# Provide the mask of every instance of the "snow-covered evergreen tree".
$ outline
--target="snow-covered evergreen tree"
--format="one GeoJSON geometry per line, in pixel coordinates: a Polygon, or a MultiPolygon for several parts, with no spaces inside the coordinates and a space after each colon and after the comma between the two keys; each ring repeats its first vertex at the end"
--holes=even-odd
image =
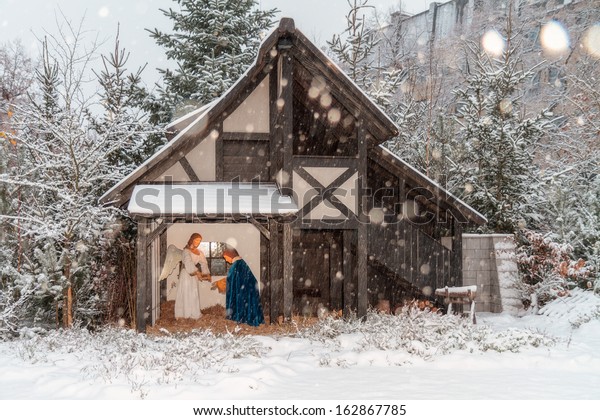
{"type": "MultiPolygon", "coordinates": [[[[16,144],[14,136],[15,132],[14,119],[14,107],[23,103],[33,80],[33,62],[26,52],[21,43],[17,42],[0,45],[0,177],[4,177],[13,168],[18,164],[18,155],[14,155],[16,144]]],[[[10,334],[14,334],[24,307],[30,299],[33,291],[31,288],[16,288],[14,282],[17,277],[21,262],[21,252],[20,227],[18,223],[12,224],[6,219],[0,216],[0,337],[10,334]]],[[[19,212],[18,198],[20,193],[18,187],[0,182],[0,215],[10,215],[19,212]]]]}
{"type": "Polygon", "coordinates": [[[569,243],[573,248],[574,255],[578,258],[583,258],[593,264],[600,276],[600,146],[598,142],[598,133],[600,133],[600,91],[597,87],[600,82],[600,59],[583,49],[576,65],[566,75],[565,81],[566,89],[556,100],[565,103],[565,121],[543,157],[546,166],[543,179],[544,204],[541,210],[544,218],[543,230],[550,233],[554,240],[569,243]]]}
{"type": "Polygon", "coordinates": [[[175,0],[179,10],[170,9],[161,11],[173,22],[173,31],[169,33],[154,29],[149,32],[159,45],[165,48],[168,59],[173,61],[177,68],[159,69],[163,77],[163,86],[156,97],[150,99],[145,105],[152,111],[156,122],[169,122],[177,115],[188,112],[219,97],[237,80],[254,60],[262,37],[272,24],[277,9],[259,10],[256,0],[175,0]]]}
{"type": "Polygon", "coordinates": [[[85,87],[90,66],[95,56],[95,45],[85,49],[83,32],[68,23],[58,28],[60,35],[44,41],[40,68],[36,73],[36,90],[27,103],[15,106],[14,119],[15,128],[13,157],[19,162],[0,178],[1,183],[20,189],[20,195],[11,198],[18,201],[19,211],[1,215],[2,219],[18,224],[23,238],[23,263],[20,275],[15,281],[21,290],[36,289],[38,316],[53,320],[61,314],[64,325],[70,325],[74,320],[89,321],[97,314],[103,299],[91,269],[91,264],[114,237],[116,209],[98,205],[97,199],[109,186],[129,172],[131,165],[124,165],[120,156],[137,154],[147,128],[128,105],[131,85],[136,83],[122,83],[126,78],[122,69],[124,61],[114,57],[105,60],[105,71],[100,75],[104,89],[104,101],[98,104],[97,97],[87,95],[85,87]],[[106,111],[104,117],[96,118],[94,113],[104,105],[106,111]],[[111,69],[111,62],[120,65],[111,69]]]}
{"type": "Polygon", "coordinates": [[[511,28],[510,17],[507,21],[505,46],[497,59],[478,43],[469,42],[465,43],[468,65],[463,86],[455,91],[457,102],[457,122],[460,127],[459,136],[454,146],[455,154],[452,168],[460,182],[455,191],[465,197],[466,201],[488,217],[488,229],[497,232],[513,232],[520,222],[528,223],[538,218],[537,209],[528,207],[528,197],[532,194],[539,172],[534,162],[535,148],[538,142],[551,126],[551,113],[547,110],[528,117],[523,115],[524,110],[521,105],[521,87],[534,73],[530,70],[525,70],[521,58],[520,46],[511,28]]]}
{"type": "Polygon", "coordinates": [[[331,53],[347,74],[360,87],[380,106],[385,109],[391,108],[394,103],[393,97],[404,75],[402,71],[395,68],[393,63],[382,63],[380,58],[376,53],[376,48],[381,39],[372,23],[368,22],[365,12],[374,10],[374,7],[368,4],[368,0],[347,0],[350,9],[346,17],[347,26],[343,33],[334,35],[331,41],[326,41],[331,53]]]}

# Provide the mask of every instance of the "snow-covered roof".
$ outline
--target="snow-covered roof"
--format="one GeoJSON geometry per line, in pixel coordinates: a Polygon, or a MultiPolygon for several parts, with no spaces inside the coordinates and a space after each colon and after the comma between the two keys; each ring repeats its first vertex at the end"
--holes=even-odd
{"type": "Polygon", "coordinates": [[[99,202],[105,204],[109,204],[114,200],[114,196],[134,182],[156,164],[173,152],[178,144],[188,131],[192,129],[196,123],[205,119],[215,103],[214,101],[203,108],[203,112],[201,112],[193,122],[180,132],[164,146],[137,168],[107,191],[104,195],[100,197],[99,202]]]}
{"type": "Polygon", "coordinates": [[[155,217],[168,215],[217,216],[237,216],[241,215],[254,216],[292,215],[298,211],[298,207],[291,197],[282,195],[275,183],[254,183],[201,182],[190,184],[139,184],[135,186],[127,209],[131,215],[137,215],[147,217],[155,217]]]}
{"type": "Polygon", "coordinates": [[[438,193],[436,195],[455,208],[465,215],[468,219],[476,223],[482,224],[487,222],[487,218],[476,210],[460,199],[452,194],[436,182],[408,163],[399,157],[383,145],[379,145],[377,149],[385,156],[390,158],[398,165],[403,167],[411,173],[418,180],[421,185],[430,187],[428,189],[438,193]]]}
{"type": "Polygon", "coordinates": [[[369,111],[369,117],[364,119],[367,125],[377,126],[381,137],[376,140],[379,143],[397,134],[399,130],[395,123],[365,94],[343,70],[305,37],[302,32],[296,29],[291,18],[282,18],[280,24],[262,42],[254,62],[236,82],[218,99],[195,110],[170,123],[166,128],[181,131],[162,148],[139,167],[106,192],[99,200],[103,204],[123,205],[128,200],[135,182],[145,181],[143,175],[154,169],[162,162],[175,154],[182,144],[194,137],[205,135],[212,118],[220,114],[231,101],[242,92],[247,83],[261,74],[270,50],[275,47],[280,38],[292,35],[294,39],[318,58],[326,68],[332,71],[341,83],[340,92],[344,95],[352,95],[359,104],[369,111]]]}

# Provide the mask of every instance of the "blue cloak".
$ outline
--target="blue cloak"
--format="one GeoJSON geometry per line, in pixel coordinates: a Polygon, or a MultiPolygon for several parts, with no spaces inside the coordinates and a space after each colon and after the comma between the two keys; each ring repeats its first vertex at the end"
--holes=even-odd
{"type": "Polygon", "coordinates": [[[264,323],[264,318],[259,294],[257,281],[246,262],[242,259],[234,262],[230,268],[227,275],[226,290],[226,318],[241,323],[245,323],[252,326],[257,326],[264,323]]]}

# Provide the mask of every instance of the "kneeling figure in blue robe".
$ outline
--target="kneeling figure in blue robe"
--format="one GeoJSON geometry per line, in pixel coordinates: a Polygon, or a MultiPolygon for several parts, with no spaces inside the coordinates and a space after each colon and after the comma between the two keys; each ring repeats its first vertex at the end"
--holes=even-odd
{"type": "Polygon", "coordinates": [[[241,258],[236,250],[228,248],[224,251],[223,256],[228,263],[232,264],[227,274],[226,287],[226,318],[241,323],[245,323],[252,326],[257,326],[264,323],[264,318],[258,288],[258,282],[246,262],[241,258]]]}

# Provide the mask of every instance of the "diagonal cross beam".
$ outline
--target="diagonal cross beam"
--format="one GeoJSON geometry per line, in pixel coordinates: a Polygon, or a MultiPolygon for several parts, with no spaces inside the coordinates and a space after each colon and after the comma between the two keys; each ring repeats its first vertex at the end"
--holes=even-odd
{"type": "Polygon", "coordinates": [[[300,209],[300,215],[302,219],[306,215],[320,203],[327,201],[333,205],[337,209],[347,218],[351,218],[352,212],[350,209],[340,202],[338,198],[334,195],[335,191],[349,179],[357,173],[349,168],[329,185],[325,187],[311,175],[302,167],[298,167],[294,171],[307,182],[312,188],[316,190],[318,194],[314,197],[300,209]]]}

